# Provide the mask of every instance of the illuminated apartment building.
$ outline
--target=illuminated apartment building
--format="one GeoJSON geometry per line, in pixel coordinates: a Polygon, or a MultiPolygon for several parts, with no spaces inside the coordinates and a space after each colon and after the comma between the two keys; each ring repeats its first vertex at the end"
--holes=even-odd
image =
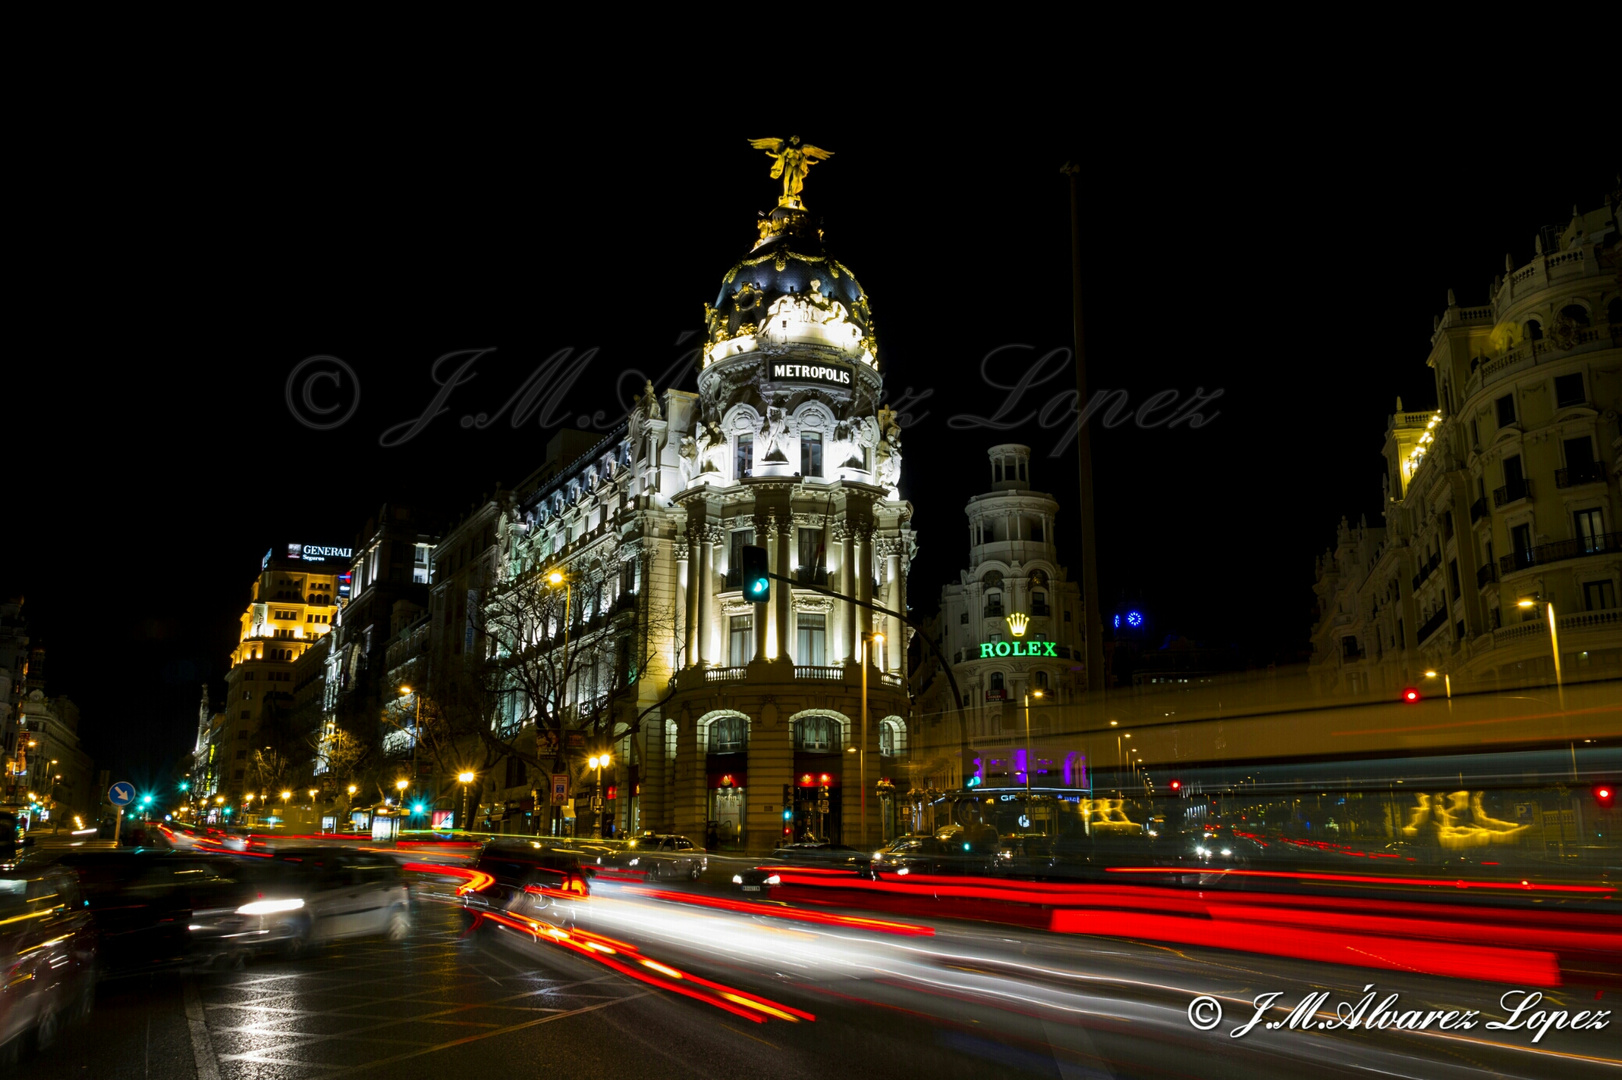
{"type": "Polygon", "coordinates": [[[351,547],[288,544],[267,551],[248,606],[241,617],[239,643],[232,652],[225,699],[219,706],[225,718],[214,741],[218,790],[234,805],[247,786],[262,779],[254,774],[255,751],[262,751],[265,743],[256,737],[268,713],[293,707],[294,663],[333,630],[348,593],[351,547]]]}
{"type": "Polygon", "coordinates": [[[1621,192],[1599,208],[1538,232],[1531,261],[1518,267],[1509,255],[1483,306],[1461,307],[1449,290],[1447,309],[1435,321],[1429,356],[1439,405],[1434,409],[1393,414],[1386,431],[1385,528],[1341,524],[1335,549],[1319,559],[1313,668],[1322,689],[1392,698],[1410,686],[1432,694],[1555,682],[1555,634],[1563,679],[1622,676],[1622,505],[1617,482],[1622,396],[1622,249],[1613,202],[1621,192]]]}

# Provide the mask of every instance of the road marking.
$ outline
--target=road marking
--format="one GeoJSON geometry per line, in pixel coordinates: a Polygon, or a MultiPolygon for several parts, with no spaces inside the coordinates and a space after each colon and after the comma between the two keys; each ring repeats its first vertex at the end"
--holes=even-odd
{"type": "Polygon", "coordinates": [[[640,998],[654,995],[657,991],[649,990],[612,1000],[507,1026],[493,1031],[483,1032],[422,1049],[400,1054],[331,1074],[323,1080],[332,1080],[447,1049],[598,1010],[640,998]]]}
{"type": "Polygon", "coordinates": [[[212,1046],[203,1010],[194,980],[187,978],[183,987],[183,999],[198,1080],[220,1080],[218,1065],[212,1046]]]}

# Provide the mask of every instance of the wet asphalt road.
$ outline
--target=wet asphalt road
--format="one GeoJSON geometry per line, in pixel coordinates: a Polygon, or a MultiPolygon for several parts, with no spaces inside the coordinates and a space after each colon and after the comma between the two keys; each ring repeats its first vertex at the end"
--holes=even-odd
{"type": "Polygon", "coordinates": [[[238,970],[209,970],[103,983],[91,1022],[15,1071],[22,1080],[84,1076],[170,1080],[378,1078],[681,1078],[1053,1078],[1204,1077],[1473,1076],[1616,1075],[1611,1033],[1558,1033],[1541,1050],[1382,1032],[1339,1037],[1297,1032],[1255,1033],[1242,1041],[1192,1030],[1183,1014],[1193,993],[1223,994],[1230,1007],[1264,989],[1284,989],[1291,1004],[1314,985],[1349,993],[1371,978],[1419,1003],[1479,1003],[1501,987],[1193,949],[959,924],[928,938],[896,938],[820,928],[652,901],[606,887],[593,900],[594,929],[606,940],[631,939],[642,954],[681,970],[689,987],[703,981],[816,1016],[810,1021],[781,1016],[758,1024],[612,969],[599,957],[578,955],[510,927],[487,924],[471,934],[447,895],[423,903],[409,941],[352,940],[321,948],[296,961],[261,958],[238,970]]]}

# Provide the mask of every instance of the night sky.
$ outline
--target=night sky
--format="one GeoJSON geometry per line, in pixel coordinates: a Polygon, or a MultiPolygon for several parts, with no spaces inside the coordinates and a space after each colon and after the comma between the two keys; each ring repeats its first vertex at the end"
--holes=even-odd
{"type": "Polygon", "coordinates": [[[826,109],[798,113],[728,107],[665,134],[628,121],[570,131],[533,116],[520,125],[347,114],[310,129],[288,120],[201,139],[189,125],[104,132],[108,157],[131,163],[75,210],[32,271],[75,292],[76,320],[56,326],[39,352],[8,365],[11,484],[0,592],[25,595],[32,633],[48,647],[48,692],[75,698],[96,764],[140,784],[161,777],[191,744],[202,683],[219,686],[262,553],[277,540],[348,545],[384,499],[454,516],[538,466],[555,427],[601,411],[610,428],[648,376],[663,390],[687,357],[724,273],[747,252],[780,187],[748,138],[797,134],[835,155],[812,169],[803,197],[871,298],[888,392],[905,414],[903,495],[913,501],[920,548],[910,587],[914,609],[928,614],[968,556],[963,503],[989,486],[985,448],[1008,440],[1032,445],[1035,485],[1059,498],[1062,557],[1080,578],[1074,449],[1039,414],[1053,392],[1074,388],[1072,370],[1052,357],[1021,395],[1012,389],[1047,354],[1071,345],[1068,158],[1082,162],[1087,343],[1091,387],[1125,391],[1133,409],[1159,391],[1208,395],[1202,427],[1094,429],[1103,605],[1129,599],[1151,614],[1156,632],[1238,647],[1258,661],[1301,654],[1309,629],[1313,567],[1343,514],[1378,524],[1381,436],[1399,393],[1408,409],[1434,407],[1427,338],[1450,285],[1463,305],[1481,304],[1507,250],[1524,263],[1536,229],[1595,207],[1615,183],[1616,163],[1577,147],[1518,170],[1438,162],[1433,134],[1390,116],[1308,127],[1249,114],[1238,127],[1213,104],[1174,120],[1128,116],[1052,131],[907,122],[906,133],[880,137],[826,109]],[[342,358],[362,387],[354,416],[332,431],[300,425],[283,398],[294,365],[316,354],[342,358]],[[592,354],[549,417],[465,430],[462,415],[498,412],[530,374],[561,350],[592,354]],[[453,351],[491,349],[427,429],[393,447],[379,437],[429,408],[434,360],[453,351]]]}

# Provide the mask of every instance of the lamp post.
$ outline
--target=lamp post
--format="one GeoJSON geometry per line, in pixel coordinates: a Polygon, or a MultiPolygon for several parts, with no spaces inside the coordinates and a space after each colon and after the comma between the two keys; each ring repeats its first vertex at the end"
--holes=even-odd
{"type": "Polygon", "coordinates": [[[1032,690],[1028,689],[1024,696],[1026,739],[1025,781],[1026,793],[1026,813],[1029,814],[1031,787],[1030,779],[1033,761],[1032,762],[1030,712],[1032,696],[1039,699],[1043,696],[1043,691],[1039,689],[1032,690]]]}
{"type": "Polygon", "coordinates": [[[860,666],[861,672],[861,742],[859,750],[859,767],[861,834],[861,843],[865,848],[868,842],[868,818],[867,813],[865,755],[868,738],[868,667],[871,662],[873,645],[885,641],[882,633],[874,631],[863,634],[863,647],[860,666]]]}
{"type": "Polygon", "coordinates": [[[602,820],[605,808],[605,804],[602,795],[602,769],[611,764],[611,755],[605,751],[601,756],[593,756],[588,759],[588,767],[596,769],[596,786],[594,790],[593,804],[594,818],[594,837],[600,839],[602,835],[602,820]]]}
{"type": "Polygon", "coordinates": [[[565,704],[563,700],[567,688],[570,634],[570,614],[572,607],[572,578],[554,569],[547,576],[546,581],[554,587],[561,584],[565,589],[565,610],[563,616],[564,637],[563,646],[563,662],[559,701],[560,709],[565,704]]]}
{"type": "MultiPolygon", "coordinates": [[[[1561,711],[1565,711],[1562,676],[1559,655],[1556,615],[1554,604],[1549,600],[1546,605],[1557,694],[1561,711]]],[[[1523,609],[1530,609],[1536,606],[1540,598],[1534,595],[1533,597],[1523,597],[1518,600],[1518,606],[1523,609]]]]}
{"type": "Polygon", "coordinates": [[[406,792],[411,781],[404,779],[399,779],[395,785],[398,793],[400,815],[404,817],[406,806],[406,792]]]}
{"type": "Polygon", "coordinates": [[[415,708],[412,735],[412,778],[415,779],[417,775],[417,747],[420,740],[420,717],[421,695],[408,686],[403,686],[399,689],[402,695],[411,694],[414,698],[414,704],[415,708]]]}
{"type": "Polygon", "coordinates": [[[467,829],[468,807],[467,801],[468,795],[468,786],[475,778],[475,774],[470,771],[463,771],[456,776],[458,781],[462,786],[463,802],[462,811],[459,817],[458,824],[465,832],[467,829]]]}
{"type": "MultiPolygon", "coordinates": [[[[1451,688],[1450,673],[1443,672],[1439,675],[1444,681],[1445,692],[1447,700],[1451,702],[1451,688]]],[[[1434,670],[1427,670],[1424,674],[1427,679],[1434,679],[1438,677],[1439,673],[1434,670]]]]}

